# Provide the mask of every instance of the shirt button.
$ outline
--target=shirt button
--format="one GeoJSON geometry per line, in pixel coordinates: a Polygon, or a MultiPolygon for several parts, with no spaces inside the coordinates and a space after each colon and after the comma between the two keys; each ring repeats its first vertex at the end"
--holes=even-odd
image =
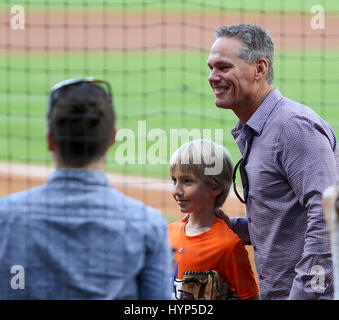
{"type": "Polygon", "coordinates": [[[260,274],[259,277],[262,281],[264,278],[262,274],[260,274]]]}
{"type": "Polygon", "coordinates": [[[251,218],[249,216],[248,221],[250,224],[251,222],[251,218]]]}
{"type": "Polygon", "coordinates": [[[254,244],[253,248],[256,252],[257,249],[256,246],[254,244]]]}

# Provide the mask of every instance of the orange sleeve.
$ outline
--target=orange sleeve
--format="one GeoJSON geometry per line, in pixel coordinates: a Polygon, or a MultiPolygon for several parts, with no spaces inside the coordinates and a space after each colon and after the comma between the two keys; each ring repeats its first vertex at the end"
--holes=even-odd
{"type": "Polygon", "coordinates": [[[243,243],[239,239],[236,243],[228,258],[228,262],[226,265],[226,274],[231,286],[235,291],[238,296],[243,300],[248,299],[259,293],[259,290],[256,282],[254,276],[248,256],[248,254],[243,243]]]}

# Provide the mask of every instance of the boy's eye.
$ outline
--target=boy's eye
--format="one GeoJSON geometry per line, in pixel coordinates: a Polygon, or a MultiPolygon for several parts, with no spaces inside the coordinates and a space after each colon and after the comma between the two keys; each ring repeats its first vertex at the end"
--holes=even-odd
{"type": "Polygon", "coordinates": [[[191,183],[193,181],[190,179],[184,179],[184,183],[191,183]]]}

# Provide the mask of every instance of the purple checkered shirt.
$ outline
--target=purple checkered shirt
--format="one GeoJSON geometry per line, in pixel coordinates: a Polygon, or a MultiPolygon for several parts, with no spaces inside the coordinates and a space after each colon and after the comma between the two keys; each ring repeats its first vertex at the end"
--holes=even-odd
{"type": "Polygon", "coordinates": [[[247,218],[232,218],[235,230],[244,241],[250,239],[253,246],[256,266],[259,278],[261,299],[333,299],[333,271],[330,238],[322,209],[321,197],[324,190],[335,183],[338,170],[339,154],[335,133],[329,125],[308,107],[283,97],[277,88],[271,92],[244,126],[240,121],[231,132],[243,156],[248,152],[248,160],[245,168],[248,176],[249,188],[248,200],[246,205],[247,218]]]}

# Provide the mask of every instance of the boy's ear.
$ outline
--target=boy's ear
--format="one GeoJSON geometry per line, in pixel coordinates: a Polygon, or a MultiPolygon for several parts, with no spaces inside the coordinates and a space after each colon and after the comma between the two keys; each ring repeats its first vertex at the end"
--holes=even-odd
{"type": "Polygon", "coordinates": [[[222,192],[222,189],[216,187],[212,187],[212,194],[215,198],[216,197],[222,192]]]}

